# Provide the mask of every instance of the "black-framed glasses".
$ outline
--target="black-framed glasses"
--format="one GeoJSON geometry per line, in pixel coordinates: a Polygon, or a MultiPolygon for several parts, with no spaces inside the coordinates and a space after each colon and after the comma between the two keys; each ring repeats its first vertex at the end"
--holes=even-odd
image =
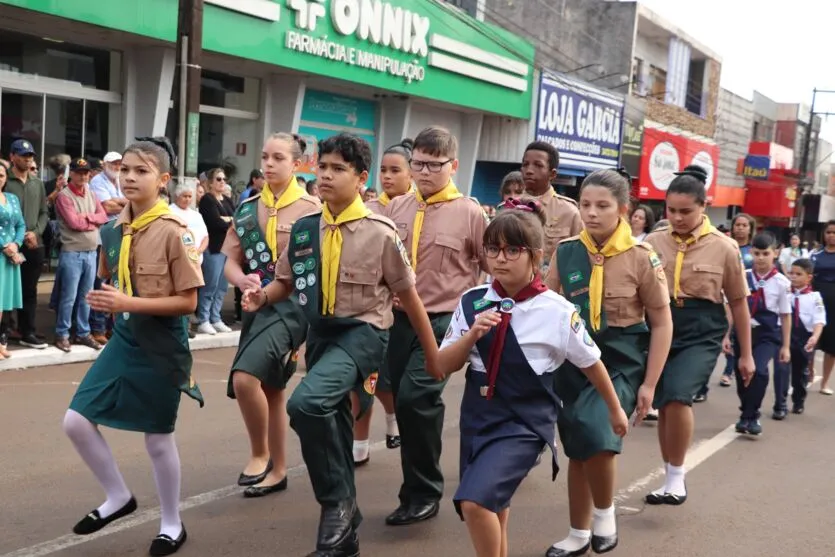
{"type": "Polygon", "coordinates": [[[449,159],[443,162],[437,161],[424,161],[410,160],[409,164],[412,171],[417,173],[423,171],[425,167],[432,173],[439,173],[444,165],[448,164],[454,161],[454,159],[449,159]]]}
{"type": "Polygon", "coordinates": [[[523,253],[529,249],[523,246],[507,246],[484,245],[483,248],[484,253],[487,258],[494,259],[498,257],[500,253],[503,253],[506,260],[511,261],[518,260],[523,253]]]}

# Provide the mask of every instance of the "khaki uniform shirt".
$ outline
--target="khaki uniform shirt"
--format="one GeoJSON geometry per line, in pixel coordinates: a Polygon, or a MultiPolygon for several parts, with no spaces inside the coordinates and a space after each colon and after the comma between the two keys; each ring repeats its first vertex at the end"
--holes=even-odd
{"type": "MultiPolygon", "coordinates": [[[[143,229],[133,234],[129,264],[133,289],[138,296],[145,298],[157,298],[173,296],[179,293],[204,286],[204,282],[198,254],[193,236],[183,221],[175,215],[163,215],[143,229]]],[[[131,223],[130,204],[124,208],[112,225],[109,223],[104,226],[117,226],[131,223]]],[[[101,252],[100,277],[110,278],[105,262],[105,253],[101,252]]]]}
{"type": "Polygon", "coordinates": [[[578,235],[583,228],[577,203],[572,199],[558,195],[554,190],[550,191],[538,198],[545,212],[546,220],[544,231],[544,246],[543,261],[547,262],[551,260],[557,245],[562,240],[578,235]]]}
{"type": "MultiPolygon", "coordinates": [[[[335,317],[352,317],[366,322],[381,329],[388,329],[393,325],[392,294],[402,292],[415,285],[414,276],[405,251],[390,220],[379,215],[371,215],[366,218],[348,222],[339,226],[343,240],[339,268],[334,313],[335,317]]],[[[286,246],[276,264],[276,278],[292,288],[293,280],[288,251],[286,246]]],[[[324,240],[327,228],[324,218],[320,217],[320,245],[324,240]]]]}
{"type": "MultiPolygon", "coordinates": [[[[321,205],[318,199],[309,195],[305,195],[290,205],[278,210],[277,214],[276,237],[277,252],[280,254],[286,247],[289,241],[292,225],[298,219],[321,210],[321,205]]],[[[229,227],[221,251],[228,258],[242,264],[245,263],[245,257],[241,242],[234,226],[229,227]]],[[[257,203],[257,219],[261,232],[265,234],[268,217],[268,209],[260,199],[260,194],[256,200],[249,199],[243,203],[257,203]]]]}
{"type": "MultiPolygon", "coordinates": [[[[731,302],[744,298],[749,295],[742,258],[737,243],[717,230],[713,230],[686,248],[680,279],[680,297],[701,299],[722,304],[726,300],[731,302]]],[[[675,263],[679,245],[672,236],[672,228],[664,227],[653,232],[646,239],[658,253],[667,276],[667,282],[671,299],[674,295],[674,281],[675,263]]]]}
{"type": "MultiPolygon", "coordinates": [[[[658,309],[670,305],[670,296],[663,267],[649,244],[642,243],[625,252],[612,257],[605,258],[603,266],[604,280],[602,308],[609,326],[618,327],[626,327],[645,321],[645,309],[658,309]]],[[[546,285],[554,291],[564,293],[563,286],[560,281],[556,251],[551,261],[549,273],[545,280],[546,285]]],[[[590,263],[593,267],[591,256],[589,256],[590,263]]],[[[564,294],[570,295],[571,291],[564,294]]]]}
{"type": "MultiPolygon", "coordinates": [[[[462,293],[478,284],[481,270],[488,272],[482,246],[486,220],[478,202],[470,198],[462,197],[450,201],[431,204],[426,207],[417,254],[416,285],[418,293],[428,313],[454,312],[462,293]]],[[[414,221],[418,210],[418,199],[413,195],[405,195],[394,199],[388,205],[384,214],[394,221],[410,262],[414,221]]]]}
{"type": "Polygon", "coordinates": [[[385,213],[386,207],[381,203],[379,199],[373,199],[365,202],[366,207],[374,213],[378,215],[382,215],[385,213]]]}

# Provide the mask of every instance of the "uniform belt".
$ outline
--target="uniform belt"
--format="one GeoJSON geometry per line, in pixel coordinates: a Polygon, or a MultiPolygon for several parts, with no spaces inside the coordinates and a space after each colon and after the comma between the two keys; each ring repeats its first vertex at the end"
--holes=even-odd
{"type": "Polygon", "coordinates": [[[720,306],[723,304],[718,304],[709,300],[694,298],[677,298],[671,300],[671,305],[676,308],[683,308],[687,309],[698,308],[707,308],[716,306],[720,306]]]}

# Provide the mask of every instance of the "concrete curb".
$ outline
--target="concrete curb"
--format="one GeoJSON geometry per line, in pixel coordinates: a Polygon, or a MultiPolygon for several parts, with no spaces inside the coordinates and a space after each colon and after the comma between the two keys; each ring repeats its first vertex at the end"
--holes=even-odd
{"type": "MultiPolygon", "coordinates": [[[[45,349],[36,349],[30,348],[12,351],[12,358],[0,361],[0,372],[18,370],[36,367],[68,364],[92,361],[98,357],[99,351],[83,346],[73,345],[71,353],[66,353],[52,346],[45,349]]],[[[191,351],[232,347],[236,347],[239,343],[240,331],[235,331],[228,333],[219,333],[215,335],[198,334],[195,339],[190,339],[189,343],[191,351]]]]}

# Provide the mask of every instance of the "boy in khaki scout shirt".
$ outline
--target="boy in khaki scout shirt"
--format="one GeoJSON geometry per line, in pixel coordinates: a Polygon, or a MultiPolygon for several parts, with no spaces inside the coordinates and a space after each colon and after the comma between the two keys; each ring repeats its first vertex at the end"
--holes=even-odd
{"type": "MultiPolygon", "coordinates": [[[[458,167],[456,138],[446,129],[431,126],[416,136],[410,166],[417,189],[416,194],[397,197],[387,206],[385,214],[393,220],[408,252],[416,277],[417,291],[429,315],[437,343],[441,343],[461,294],[477,284],[480,270],[486,270],[482,248],[482,241],[486,223],[481,207],[474,199],[463,197],[451,180],[458,167]]],[[[442,395],[445,384],[428,375],[423,348],[417,343],[417,334],[402,311],[395,311],[391,344],[399,349],[389,351],[387,359],[401,440],[401,463],[404,479],[399,494],[400,506],[385,519],[388,525],[407,525],[434,517],[438,511],[443,489],[443,475],[439,464],[444,411],[442,395]]]]}
{"type": "Polygon", "coordinates": [[[528,145],[523,156],[522,169],[526,193],[539,199],[546,216],[546,221],[544,229],[543,277],[547,277],[548,267],[557,245],[560,241],[579,234],[583,227],[577,204],[574,200],[557,194],[550,183],[556,178],[559,161],[559,154],[556,148],[547,142],[535,141],[528,145]]]}
{"type": "Polygon", "coordinates": [[[427,353],[427,368],[437,377],[437,341],[416,289],[408,257],[391,221],[365,208],[359,191],[367,179],[371,161],[370,145],[359,137],[343,134],[319,142],[318,182],[324,205],[322,212],[299,219],[292,227],[290,241],[276,264],[276,280],[264,288],[251,288],[244,294],[243,305],[246,311],[257,311],[260,307],[288,298],[294,290],[310,324],[306,348],[307,373],[286,404],[291,426],[298,434],[317,502],[322,506],[316,550],[308,557],[343,557],[359,555],[359,543],[356,530],[362,520],[356,502],[352,448],[352,416],[348,394],[356,387],[365,404],[373,401],[377,371],[384,356],[392,320],[392,302],[394,293],[414,327],[418,341],[427,353]]]}

